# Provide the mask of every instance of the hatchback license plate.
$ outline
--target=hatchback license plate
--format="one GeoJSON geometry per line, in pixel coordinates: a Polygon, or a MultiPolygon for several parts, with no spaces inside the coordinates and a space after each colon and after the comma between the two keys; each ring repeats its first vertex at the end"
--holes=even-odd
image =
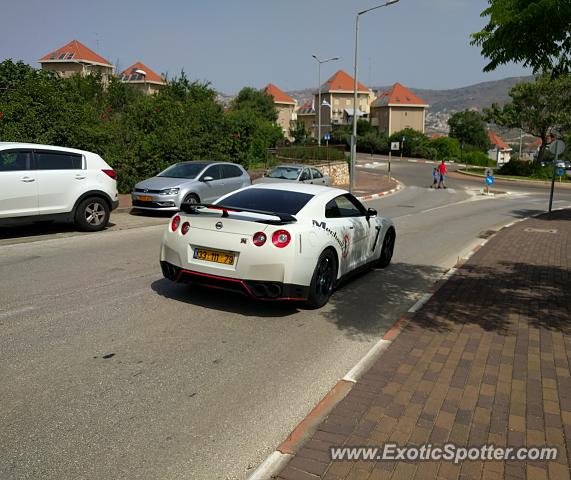
{"type": "Polygon", "coordinates": [[[137,199],[140,201],[145,201],[149,202],[153,201],[153,197],[151,196],[137,196],[137,199]]]}
{"type": "Polygon", "coordinates": [[[234,265],[234,258],[235,258],[233,253],[218,251],[214,251],[206,249],[196,248],[195,247],[193,257],[195,259],[202,260],[216,263],[220,263],[228,265],[234,265]]]}

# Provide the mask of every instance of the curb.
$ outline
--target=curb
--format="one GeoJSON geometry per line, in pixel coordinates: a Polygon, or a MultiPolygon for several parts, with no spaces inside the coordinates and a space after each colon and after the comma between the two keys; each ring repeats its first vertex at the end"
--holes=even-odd
{"type": "MultiPolygon", "coordinates": [[[[336,384],[295,428],[285,440],[248,476],[248,480],[269,480],[277,476],[313,434],[321,423],[341,400],[343,400],[362,376],[369,368],[388,348],[396,339],[408,324],[417,311],[421,309],[444,284],[478,251],[500,232],[528,219],[543,215],[548,212],[542,212],[515,220],[498,228],[490,237],[483,239],[473,248],[461,257],[458,258],[456,265],[447,271],[430,287],[428,292],[423,295],[396,321],[376,344],[368,351],[346,375],[340,380],[336,384]]],[[[571,208],[571,206],[561,207],[551,210],[556,211],[571,208]]]]}
{"type": "MultiPolygon", "coordinates": [[[[550,186],[551,184],[551,180],[528,179],[524,178],[520,179],[508,178],[499,177],[495,176],[496,179],[501,181],[517,183],[524,184],[528,183],[537,185],[550,186]]],[[[458,170],[454,172],[460,175],[484,179],[484,175],[472,172],[469,172],[458,170]]],[[[556,184],[563,188],[571,188],[571,184],[567,183],[562,183],[556,182],[556,184]]]]}
{"type": "Polygon", "coordinates": [[[359,201],[365,201],[382,197],[382,196],[386,196],[397,192],[403,188],[404,188],[404,186],[401,182],[396,179],[392,179],[397,183],[397,186],[394,188],[390,190],[373,194],[357,197],[359,201]]]}

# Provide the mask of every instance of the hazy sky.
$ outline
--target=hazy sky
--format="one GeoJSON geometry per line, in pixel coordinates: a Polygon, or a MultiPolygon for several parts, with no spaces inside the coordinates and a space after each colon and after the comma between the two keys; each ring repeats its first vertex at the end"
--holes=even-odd
{"type": "MultiPolygon", "coordinates": [[[[311,55],[326,57],[339,56],[340,61],[322,66],[322,82],[338,68],[353,73],[355,15],[357,11],[380,4],[374,0],[221,0],[217,1],[177,0],[0,0],[0,61],[6,58],[19,59],[36,66],[40,57],[74,39],[81,41],[121,68],[125,68],[136,61],[141,61],[159,73],[177,74],[183,68],[192,79],[209,80],[217,90],[231,95],[244,86],[262,87],[271,82],[286,90],[315,87],[317,83],[317,66],[311,55]]],[[[359,80],[370,85],[385,85],[398,81],[409,87],[442,89],[460,87],[474,83],[531,73],[515,65],[506,66],[492,73],[482,73],[484,63],[478,48],[469,45],[469,34],[478,30],[486,23],[479,14],[487,5],[487,0],[401,0],[397,4],[371,12],[361,17],[359,80]]]]}

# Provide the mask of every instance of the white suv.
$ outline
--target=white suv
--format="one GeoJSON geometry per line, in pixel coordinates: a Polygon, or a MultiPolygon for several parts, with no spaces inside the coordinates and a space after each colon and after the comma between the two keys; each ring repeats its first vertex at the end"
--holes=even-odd
{"type": "Polygon", "coordinates": [[[4,219],[21,218],[27,220],[52,220],[61,219],[75,222],[78,228],[85,231],[100,231],[108,224],[111,211],[118,206],[118,198],[115,172],[100,156],[94,153],[68,148],[33,144],[0,142],[0,221],[4,219]]]}

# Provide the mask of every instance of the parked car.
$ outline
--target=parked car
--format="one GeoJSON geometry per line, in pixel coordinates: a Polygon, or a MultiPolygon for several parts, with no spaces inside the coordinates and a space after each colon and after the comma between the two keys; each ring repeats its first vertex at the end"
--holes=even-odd
{"type": "Polygon", "coordinates": [[[365,207],[351,193],[335,188],[291,183],[293,184],[254,185],[222,197],[212,205],[182,204],[182,211],[174,216],[165,230],[161,246],[160,261],[163,275],[172,281],[199,284],[214,288],[239,292],[260,300],[281,300],[304,301],[312,308],[318,308],[326,304],[339,281],[353,272],[369,266],[387,267],[391,261],[396,237],[395,227],[390,219],[378,215],[374,209],[365,207]]]}
{"type": "Polygon", "coordinates": [[[115,172],[98,154],[75,149],[54,146],[20,143],[0,142],[0,219],[49,220],[60,220],[73,221],[79,229],[86,231],[99,231],[106,227],[112,210],[118,206],[118,198],[115,172]]]}
{"type": "Polygon", "coordinates": [[[264,183],[293,182],[330,186],[331,184],[331,178],[328,176],[323,174],[319,169],[302,165],[279,165],[272,169],[263,177],[254,181],[253,184],[264,183]]]}
{"type": "Polygon", "coordinates": [[[178,211],[182,203],[210,203],[222,196],[251,184],[250,176],[240,165],[226,162],[190,161],[173,164],[156,176],[136,184],[132,193],[132,204],[134,208],[143,210],[178,211]]]}

